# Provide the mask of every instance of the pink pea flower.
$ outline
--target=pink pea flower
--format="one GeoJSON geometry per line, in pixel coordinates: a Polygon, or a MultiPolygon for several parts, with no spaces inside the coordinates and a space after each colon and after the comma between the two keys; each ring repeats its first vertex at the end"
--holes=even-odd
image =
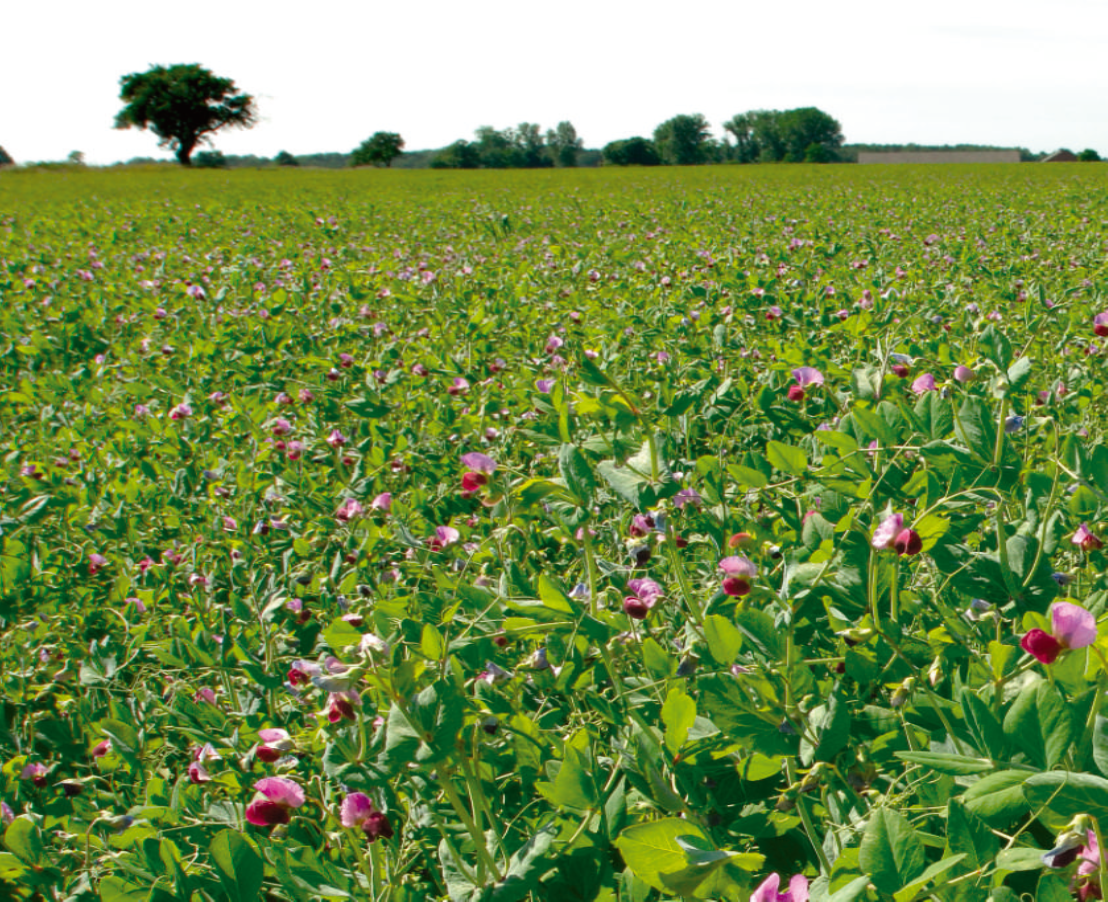
{"type": "Polygon", "coordinates": [[[342,825],[347,828],[361,828],[370,843],[381,838],[392,838],[394,831],[386,815],[382,812],[376,809],[371,799],[364,794],[355,792],[346,796],[341,805],[340,816],[342,825]]]}
{"type": "Polygon", "coordinates": [[[270,763],[277,761],[294,747],[289,733],[283,729],[273,728],[259,730],[258,735],[262,742],[255,747],[255,756],[263,762],[270,763]]]}
{"type": "Polygon", "coordinates": [[[361,706],[361,696],[353,690],[346,689],[332,692],[328,696],[328,703],[327,716],[330,723],[335,724],[343,720],[355,721],[357,717],[355,708],[361,706]]]}
{"type": "Polygon", "coordinates": [[[802,875],[794,875],[790,880],[788,890],[779,893],[780,877],[775,872],[759,885],[750,897],[749,902],[808,902],[809,896],[808,880],[802,875]]]}
{"type": "Polygon", "coordinates": [[[94,576],[109,563],[107,558],[97,553],[90,553],[88,561],[88,568],[90,576],[94,576]]]}
{"type": "Polygon", "coordinates": [[[246,820],[253,825],[264,827],[290,823],[292,810],[300,807],[307,801],[302,787],[290,779],[279,777],[266,777],[254,784],[256,795],[246,810],[246,820]]]}
{"type": "Polygon", "coordinates": [[[765,313],[765,318],[770,321],[774,321],[780,319],[783,315],[783,309],[776,305],[772,305],[765,313]]]}
{"type": "Polygon", "coordinates": [[[290,421],[284,418],[278,418],[273,421],[271,429],[272,434],[275,436],[284,436],[290,434],[293,428],[290,421]]]}
{"type": "Polygon", "coordinates": [[[198,761],[194,761],[188,766],[187,770],[188,778],[192,784],[201,784],[212,781],[212,778],[206,768],[198,761]]]}
{"type": "Polygon", "coordinates": [[[339,429],[334,429],[326,439],[327,444],[334,449],[340,448],[346,445],[349,441],[339,429]]]}
{"type": "Polygon", "coordinates": [[[104,757],[111,753],[113,747],[111,739],[105,737],[92,748],[91,753],[94,758],[99,758],[104,757]]]}
{"type": "Polygon", "coordinates": [[[136,613],[142,614],[147,612],[147,607],[140,598],[132,596],[125,599],[125,604],[133,607],[136,613]]]}
{"type": "Polygon", "coordinates": [[[209,687],[203,687],[194,693],[194,701],[198,703],[203,701],[213,705],[217,704],[215,692],[209,687]]]}
{"type": "Polygon", "coordinates": [[[1103,541],[1094,534],[1085,523],[1082,523],[1077,530],[1071,540],[1072,543],[1079,546],[1082,550],[1086,552],[1099,549],[1103,547],[1103,541]]]}
{"type": "Polygon", "coordinates": [[[545,379],[538,379],[535,383],[535,387],[540,393],[549,394],[552,390],[555,384],[555,380],[545,379]]]}
{"type": "Polygon", "coordinates": [[[1095,316],[1093,321],[1094,325],[1093,331],[1097,336],[1104,337],[1108,337],[1108,311],[1095,316]]]}
{"type": "Polygon", "coordinates": [[[289,461],[296,461],[301,458],[305,447],[303,443],[298,440],[291,440],[286,445],[286,456],[289,461]]]}
{"type": "Polygon", "coordinates": [[[792,375],[796,380],[797,384],[802,388],[806,388],[810,385],[824,385],[824,375],[817,369],[809,366],[805,366],[793,370],[792,375]]]}
{"type": "Polygon", "coordinates": [[[446,390],[449,395],[456,396],[467,393],[470,387],[470,383],[463,377],[455,377],[451,385],[446,390]]]}
{"type": "Polygon", "coordinates": [[[289,406],[295,403],[293,399],[287,392],[281,392],[276,395],[274,400],[276,404],[283,406],[289,406]]]}
{"type": "Polygon", "coordinates": [[[375,497],[370,504],[370,510],[377,510],[387,514],[391,507],[392,495],[388,492],[384,492],[375,497]]]}
{"type": "Polygon", "coordinates": [[[624,612],[634,619],[643,620],[658,601],[664,598],[664,589],[656,582],[650,578],[631,579],[626,586],[631,594],[624,598],[624,612]]]}
{"type": "Polygon", "coordinates": [[[971,381],[975,378],[975,372],[970,368],[964,365],[960,365],[955,368],[953,375],[956,381],[963,383],[967,383],[971,381]]]}
{"type": "Polygon", "coordinates": [[[357,499],[351,498],[347,498],[340,507],[336,510],[335,517],[340,523],[345,523],[360,516],[364,513],[364,509],[361,503],[357,499]]]}
{"type": "Polygon", "coordinates": [[[338,364],[343,368],[351,368],[354,363],[354,357],[348,353],[340,353],[339,356],[340,363],[338,364]]]}
{"type": "Polygon", "coordinates": [[[307,404],[312,402],[316,396],[307,388],[301,388],[298,393],[298,398],[301,403],[307,404]]]}
{"type": "Polygon", "coordinates": [[[702,499],[700,495],[696,490],[690,488],[686,488],[679,491],[672,499],[675,507],[679,510],[683,510],[686,505],[692,505],[698,508],[702,505],[702,499]]]}
{"type": "Polygon", "coordinates": [[[551,335],[546,342],[544,349],[547,354],[552,354],[564,345],[564,340],[558,336],[554,335],[551,335]]]}
{"type": "Polygon", "coordinates": [[[719,567],[726,575],[722,583],[724,593],[733,597],[742,597],[748,594],[752,588],[752,581],[757,575],[757,568],[749,559],[740,555],[725,557],[720,562],[719,567]]]}
{"type": "Polygon", "coordinates": [[[457,529],[449,526],[440,526],[435,528],[435,535],[429,542],[429,546],[432,551],[438,551],[459,541],[461,536],[457,529]]]}
{"type": "Polygon", "coordinates": [[[170,410],[169,415],[172,420],[182,420],[192,415],[193,412],[191,406],[186,403],[182,402],[170,410]]]}
{"type": "Polygon", "coordinates": [[[37,787],[41,788],[47,785],[47,779],[48,770],[44,764],[35,762],[26,765],[21,772],[20,779],[29,780],[37,787]]]}
{"type": "Polygon", "coordinates": [[[233,532],[237,531],[238,527],[237,521],[233,518],[229,516],[224,516],[222,519],[222,527],[225,532],[233,533],[233,532]]]}
{"type": "Polygon", "coordinates": [[[904,519],[902,514],[894,513],[884,520],[875,531],[872,540],[872,547],[878,550],[889,550],[893,548],[897,535],[903,530],[904,519]]]}
{"type": "Polygon", "coordinates": [[[911,386],[911,390],[917,394],[923,394],[929,391],[936,391],[937,387],[935,377],[930,373],[924,373],[915,379],[911,386]]]}
{"type": "Polygon", "coordinates": [[[1062,651],[1081,648],[1091,645],[1097,638],[1097,626],[1095,617],[1088,611],[1078,605],[1067,602],[1058,602],[1051,607],[1051,634],[1037,628],[1031,630],[1021,639],[1020,646],[1043,664],[1052,664],[1062,651]]]}

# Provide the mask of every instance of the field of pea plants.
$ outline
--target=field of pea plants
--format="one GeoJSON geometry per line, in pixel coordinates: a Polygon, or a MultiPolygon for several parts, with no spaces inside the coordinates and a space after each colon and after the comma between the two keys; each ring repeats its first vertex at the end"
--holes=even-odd
{"type": "Polygon", "coordinates": [[[421,902],[652,902],[699,899],[741,902],[1061,902],[1102,898],[1108,825],[1108,548],[1108,417],[1103,380],[1108,344],[1108,168],[1092,165],[1000,167],[736,167],[570,172],[11,171],[0,175],[0,533],[0,818],[0,898],[57,902],[421,902]]]}

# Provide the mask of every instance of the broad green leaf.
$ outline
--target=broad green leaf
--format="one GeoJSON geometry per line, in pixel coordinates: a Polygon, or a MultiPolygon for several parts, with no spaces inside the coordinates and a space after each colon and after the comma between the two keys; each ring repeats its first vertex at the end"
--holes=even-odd
{"type": "Polygon", "coordinates": [[[1070,747],[1074,729],[1069,706],[1057,688],[1047,681],[1042,680],[1025,685],[1012,704],[1004,719],[1004,732],[1012,744],[1025,752],[1033,763],[1046,769],[1055,767],[1070,747]]]}
{"type": "Polygon", "coordinates": [[[998,838],[979,817],[967,810],[966,806],[958,799],[952,799],[948,804],[946,828],[947,846],[947,855],[964,855],[967,865],[972,869],[982,868],[993,860],[1000,847],[998,838]]]}
{"type": "Polygon", "coordinates": [[[742,635],[734,625],[726,618],[720,615],[714,614],[705,618],[704,629],[709,651],[718,664],[729,667],[735,660],[742,646],[742,635]]]}
{"type": "Polygon", "coordinates": [[[1002,770],[982,778],[969,787],[963,797],[967,810],[987,821],[1006,822],[1026,812],[1030,808],[1024,792],[1024,784],[1032,772],[1024,770],[1002,770]]]}
{"type": "Polygon", "coordinates": [[[538,595],[544,606],[559,613],[573,615],[578,614],[578,609],[572,603],[558,584],[544,573],[540,573],[537,582],[538,595]]]}
{"type": "Polygon", "coordinates": [[[230,829],[218,832],[211,842],[212,860],[216,863],[217,874],[224,891],[232,902],[254,902],[258,899],[264,878],[264,861],[252,844],[239,832],[230,829]]]}
{"type": "Polygon", "coordinates": [[[806,470],[808,462],[806,454],[802,449],[776,441],[770,441],[766,447],[766,458],[772,466],[781,471],[796,476],[803,476],[806,470]]]}
{"type": "Polygon", "coordinates": [[[558,454],[559,471],[569,490],[575,497],[581,506],[587,506],[591,504],[596,490],[596,479],[585,457],[577,447],[571,444],[564,444],[558,454]]]}
{"type": "Polygon", "coordinates": [[[1053,771],[1033,775],[1023,783],[1023,791],[1028,805],[1034,809],[1045,805],[1065,819],[1084,813],[1100,819],[1108,818],[1108,779],[1090,774],[1053,771]]]}
{"type": "Polygon", "coordinates": [[[558,834],[558,828],[549,826],[539,831],[511,856],[508,869],[502,880],[495,884],[489,897],[489,902],[518,902],[538,888],[540,879],[557,865],[557,856],[546,857],[550,847],[558,834]]]}
{"type": "Polygon", "coordinates": [[[712,848],[709,838],[698,826],[681,818],[668,818],[634,826],[624,830],[615,843],[628,867],[639,878],[659,891],[691,896],[718,869],[729,864],[752,871],[760,867],[765,859],[762,855],[718,852],[712,848]]]}
{"type": "Polygon", "coordinates": [[[669,691],[661,712],[662,720],[666,727],[665,734],[665,743],[670,752],[676,755],[685,743],[688,733],[696,721],[696,705],[680,685],[674,685],[669,691]]]}
{"type": "Polygon", "coordinates": [[[883,893],[893,894],[917,878],[924,870],[927,864],[924,848],[915,830],[902,815],[887,808],[878,808],[872,812],[861,841],[859,861],[864,872],[868,874],[874,885],[883,893]]]}
{"type": "Polygon", "coordinates": [[[4,842],[8,849],[24,863],[34,867],[38,867],[45,864],[44,857],[44,846],[40,828],[27,815],[21,815],[13,820],[4,833],[4,842]]]}

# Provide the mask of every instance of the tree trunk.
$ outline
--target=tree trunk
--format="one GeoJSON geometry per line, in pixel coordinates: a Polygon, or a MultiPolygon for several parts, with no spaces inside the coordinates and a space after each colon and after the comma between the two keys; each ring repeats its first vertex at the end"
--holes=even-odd
{"type": "Polygon", "coordinates": [[[176,153],[177,159],[180,165],[187,167],[191,166],[191,155],[197,143],[196,138],[179,138],[176,153]]]}

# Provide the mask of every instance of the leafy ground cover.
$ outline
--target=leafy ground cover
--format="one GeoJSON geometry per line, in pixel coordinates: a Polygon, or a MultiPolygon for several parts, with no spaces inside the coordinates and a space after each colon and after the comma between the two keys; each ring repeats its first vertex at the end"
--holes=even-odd
{"type": "Polygon", "coordinates": [[[517,173],[17,172],[0,175],[0,417],[5,455],[0,514],[0,665],[3,684],[0,889],[8,898],[66,900],[603,900],[716,899],[766,901],[1097,899],[1106,878],[1099,851],[1108,810],[1108,726],[1101,711],[1108,675],[1103,533],[1108,476],[1104,396],[1106,184],[1099,167],[806,168],[517,173]]]}

